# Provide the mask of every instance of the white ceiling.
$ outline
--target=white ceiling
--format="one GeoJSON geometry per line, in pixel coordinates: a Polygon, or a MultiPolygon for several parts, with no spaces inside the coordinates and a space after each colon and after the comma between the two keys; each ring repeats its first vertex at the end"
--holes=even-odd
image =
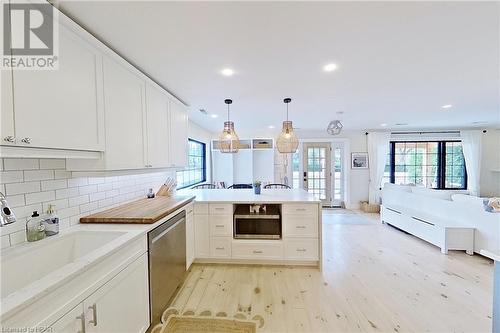
{"type": "Polygon", "coordinates": [[[233,98],[232,116],[238,128],[247,131],[266,129],[269,124],[279,127],[284,116],[283,97],[293,97],[290,116],[295,126],[304,129],[325,129],[330,120],[339,118],[338,111],[345,112],[340,118],[348,130],[381,128],[380,123],[388,123],[387,128],[423,128],[491,127],[500,125],[499,90],[499,2],[493,2],[201,2],[133,1],[60,1],[60,8],[191,107],[190,118],[205,128],[219,131],[225,116],[224,98],[233,98]],[[338,70],[326,74],[321,68],[330,61],[338,64],[338,70]],[[220,69],[232,67],[237,73],[231,77],[220,76],[220,69]],[[213,120],[197,111],[201,108],[220,116],[213,120]],[[440,108],[447,103],[454,107],[445,111],[440,108]],[[407,126],[394,126],[404,122],[407,126]]]}

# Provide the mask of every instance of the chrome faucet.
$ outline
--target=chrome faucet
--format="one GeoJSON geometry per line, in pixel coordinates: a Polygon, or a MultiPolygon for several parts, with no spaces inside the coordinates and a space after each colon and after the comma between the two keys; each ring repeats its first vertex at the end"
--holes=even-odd
{"type": "Polygon", "coordinates": [[[14,214],[10,208],[5,197],[3,193],[0,192],[0,210],[1,208],[0,215],[0,227],[3,227],[9,224],[16,222],[16,218],[14,214]]]}

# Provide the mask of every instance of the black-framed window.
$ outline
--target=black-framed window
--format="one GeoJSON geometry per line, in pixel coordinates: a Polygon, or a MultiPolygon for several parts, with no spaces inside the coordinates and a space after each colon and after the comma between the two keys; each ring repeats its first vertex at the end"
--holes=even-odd
{"type": "Polygon", "coordinates": [[[197,184],[202,183],[206,181],[206,144],[189,138],[188,147],[188,165],[184,170],[178,171],[176,176],[177,180],[177,184],[179,189],[188,187],[197,184]]]}
{"type": "Polygon", "coordinates": [[[394,141],[390,143],[390,151],[388,157],[384,175],[384,182],[389,182],[397,184],[412,184],[429,188],[438,189],[466,189],[467,185],[467,176],[464,158],[462,149],[462,145],[460,141],[394,141]]]}

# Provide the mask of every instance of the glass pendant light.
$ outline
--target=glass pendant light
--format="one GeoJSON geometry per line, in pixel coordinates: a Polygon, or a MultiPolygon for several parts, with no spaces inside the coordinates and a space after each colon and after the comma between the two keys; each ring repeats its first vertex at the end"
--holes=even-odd
{"type": "Polygon", "coordinates": [[[286,121],[283,121],[282,131],[278,137],[276,145],[280,153],[294,153],[297,151],[299,143],[298,139],[294,132],[293,127],[292,121],[288,121],[288,105],[291,101],[291,98],[284,98],[284,102],[286,105],[286,121]]]}
{"type": "Polygon", "coordinates": [[[224,101],[227,106],[227,110],[228,118],[226,122],[224,122],[224,128],[219,137],[219,148],[221,153],[237,153],[239,149],[239,138],[234,129],[234,122],[230,121],[229,113],[230,105],[232,102],[231,98],[224,101]]]}

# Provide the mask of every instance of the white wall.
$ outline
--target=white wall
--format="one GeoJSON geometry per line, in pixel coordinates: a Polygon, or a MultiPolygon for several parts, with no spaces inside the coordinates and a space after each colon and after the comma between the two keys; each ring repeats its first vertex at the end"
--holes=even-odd
{"type": "Polygon", "coordinates": [[[480,195],[485,197],[500,196],[500,129],[490,129],[485,133],[483,134],[482,149],[481,173],[480,190],[480,195]]]}
{"type": "Polygon", "coordinates": [[[202,142],[206,144],[206,165],[207,171],[206,169],[207,182],[211,182],[211,152],[210,143],[212,138],[214,134],[195,123],[190,120],[188,127],[188,137],[195,140],[202,142]]]}

